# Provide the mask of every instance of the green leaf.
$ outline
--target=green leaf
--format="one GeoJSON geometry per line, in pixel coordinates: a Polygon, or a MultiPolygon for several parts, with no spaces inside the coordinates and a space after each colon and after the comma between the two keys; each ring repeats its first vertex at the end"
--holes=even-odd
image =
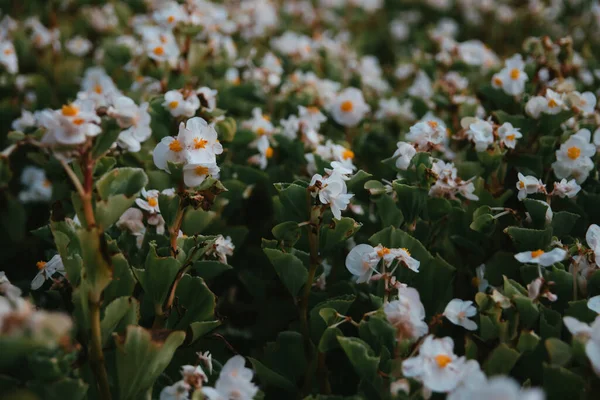
{"type": "Polygon", "coordinates": [[[550,358],[551,364],[559,366],[566,366],[572,358],[571,346],[568,344],[556,338],[550,338],[545,341],[545,346],[550,358]]]}
{"type": "Polygon", "coordinates": [[[290,381],[286,378],[280,375],[276,372],[270,369],[263,364],[259,361],[250,357],[248,358],[252,365],[262,385],[267,387],[270,386],[282,389],[286,391],[294,394],[297,390],[296,386],[290,381]]]}
{"type": "Polygon", "coordinates": [[[321,228],[320,243],[320,250],[323,255],[325,255],[354,235],[362,226],[362,224],[358,223],[352,218],[344,217],[339,220],[332,220],[330,224],[326,225],[321,228]]]}
{"type": "Polygon", "coordinates": [[[96,183],[96,188],[101,198],[96,203],[96,208],[95,212],[97,222],[102,228],[106,229],[116,222],[123,213],[133,204],[139,193],[148,183],[148,178],[142,169],[136,168],[118,168],[110,171],[101,177],[96,183]]]}
{"type": "Polygon", "coordinates": [[[302,233],[300,227],[297,222],[291,221],[287,221],[282,223],[275,226],[272,230],[273,236],[282,243],[284,247],[293,247],[296,242],[300,239],[302,233]]]}
{"type": "Polygon", "coordinates": [[[372,383],[376,381],[379,377],[377,373],[379,362],[379,358],[374,355],[373,351],[366,342],[358,338],[338,336],[338,341],[350,361],[356,372],[360,378],[372,383]]]}
{"type": "Polygon", "coordinates": [[[227,271],[233,269],[230,265],[218,262],[219,261],[198,261],[193,264],[193,268],[196,273],[202,278],[206,280],[212,279],[218,276],[227,271]]]}
{"type": "Polygon", "coordinates": [[[337,327],[328,327],[323,333],[318,343],[318,350],[323,353],[327,352],[340,347],[338,340],[338,336],[344,336],[342,331],[337,327]]]}
{"type": "Polygon", "coordinates": [[[129,325],[137,325],[139,316],[139,303],[134,297],[119,297],[112,301],[104,310],[104,316],[101,322],[102,342],[104,347],[106,346],[108,339],[112,337],[113,332],[120,333],[129,325]],[[123,329],[118,329],[119,326],[123,329]]]}
{"type": "Polygon", "coordinates": [[[185,329],[192,323],[213,320],[216,301],[215,295],[210,290],[202,278],[188,275],[184,275],[178,285],[175,294],[179,304],[185,307],[174,307],[169,316],[168,325],[174,329],[185,329]]]}
{"type": "Polygon", "coordinates": [[[559,238],[562,238],[570,234],[580,216],[566,211],[560,211],[554,213],[552,222],[553,234],[559,238]]]}
{"type": "Polygon", "coordinates": [[[159,204],[160,212],[165,221],[165,225],[169,231],[173,226],[175,224],[181,201],[180,195],[169,196],[161,193],[158,200],[159,204]]]}
{"type": "Polygon", "coordinates": [[[517,296],[519,295],[513,297],[512,301],[513,300],[516,306],[519,313],[519,320],[523,328],[528,329],[532,329],[537,322],[539,317],[539,311],[537,306],[530,298],[523,296],[517,296]]]}
{"type": "MultiPolygon", "coordinates": [[[[31,390],[37,393],[41,398],[49,400],[62,400],[66,399],[73,400],[83,400],[86,396],[88,392],[88,385],[83,380],[72,378],[64,377],[53,382],[46,382],[34,381],[27,385],[31,390]]],[[[34,396],[33,398],[39,398],[34,396]]]]}
{"type": "Polygon", "coordinates": [[[509,235],[518,251],[531,251],[539,249],[546,249],[550,244],[552,237],[552,228],[541,230],[529,229],[512,226],[505,229],[505,233],[509,235]]]}
{"type": "Polygon", "coordinates": [[[269,259],[281,281],[293,297],[296,297],[301,288],[305,285],[308,277],[308,273],[306,268],[302,262],[295,256],[291,254],[282,252],[277,249],[262,249],[269,259]]]}
{"type": "Polygon", "coordinates": [[[140,398],[153,387],[154,382],[169,364],[175,351],[183,342],[185,338],[185,333],[180,331],[150,331],[138,326],[129,325],[124,336],[114,335],[117,350],[116,355],[116,369],[119,388],[119,400],[132,400],[140,398]]]}
{"type": "Polygon", "coordinates": [[[112,278],[112,269],[110,263],[111,259],[106,253],[106,246],[105,239],[101,231],[96,228],[88,229],[79,229],[77,233],[82,252],[81,256],[83,265],[82,277],[86,282],[94,301],[99,301],[101,293],[108,285],[112,278]]]}
{"type": "Polygon", "coordinates": [[[120,252],[111,257],[111,262],[113,269],[113,279],[104,291],[103,296],[103,302],[107,303],[112,301],[112,300],[122,296],[128,296],[132,294],[136,283],[127,259],[120,252]]]}
{"type": "Polygon", "coordinates": [[[191,343],[195,343],[194,342],[221,325],[221,321],[216,320],[214,321],[210,321],[194,322],[189,325],[192,335],[191,343]]]}
{"type": "Polygon", "coordinates": [[[97,159],[99,158],[107,152],[115,142],[120,134],[121,130],[118,126],[114,120],[108,120],[104,125],[101,133],[98,135],[94,141],[94,145],[92,149],[92,158],[97,159]]]}
{"type": "Polygon", "coordinates": [[[350,178],[346,183],[349,193],[358,193],[363,190],[366,182],[370,180],[374,176],[362,170],[360,170],[350,178]]]}
{"type": "Polygon", "coordinates": [[[329,299],[314,306],[310,311],[310,327],[311,337],[314,343],[319,343],[320,339],[327,327],[327,325],[320,315],[320,311],[323,309],[332,309],[341,314],[345,315],[352,304],[355,300],[355,296],[351,295],[347,295],[341,297],[329,299]]]}
{"type": "Polygon", "coordinates": [[[390,226],[399,227],[404,221],[404,217],[401,211],[397,207],[395,202],[390,195],[384,194],[375,199],[374,201],[377,207],[378,214],[383,226],[390,226]]]}
{"type": "Polygon", "coordinates": [[[290,220],[301,222],[307,221],[309,216],[309,194],[306,188],[293,183],[291,184],[275,184],[275,186],[278,191],[281,203],[284,209],[285,215],[288,215],[290,220]]]}
{"type": "Polygon", "coordinates": [[[427,190],[395,182],[393,182],[393,187],[397,194],[398,206],[404,217],[406,224],[413,224],[416,220],[416,218],[420,216],[427,204],[427,199],[429,198],[427,190]]]}
{"type": "Polygon", "coordinates": [[[165,300],[169,290],[181,266],[178,260],[172,257],[158,257],[156,250],[156,244],[151,243],[145,263],[145,269],[135,269],[135,273],[145,293],[152,301],[155,306],[162,306],[165,300]]]}
{"type": "Polygon", "coordinates": [[[484,364],[484,370],[488,376],[497,375],[507,375],[513,368],[519,358],[520,354],[515,350],[502,343],[493,350],[484,364]]]}
{"type": "Polygon", "coordinates": [[[559,366],[549,365],[543,365],[543,386],[548,400],[579,399],[583,399],[584,392],[586,388],[586,383],[584,379],[578,375],[566,369],[559,366]]]}
{"type": "Polygon", "coordinates": [[[561,338],[562,322],[562,317],[560,313],[551,309],[542,306],[541,309],[542,313],[540,319],[540,334],[543,339],[552,338],[550,337],[561,338]]]}
{"type": "Polygon", "coordinates": [[[546,224],[546,213],[549,206],[545,203],[537,200],[526,198],[523,202],[529,213],[532,220],[533,224],[536,228],[543,229],[546,224]]]}
{"type": "Polygon", "coordinates": [[[470,229],[483,234],[489,236],[494,233],[497,221],[491,214],[483,214],[474,219],[470,225],[470,229]]]}

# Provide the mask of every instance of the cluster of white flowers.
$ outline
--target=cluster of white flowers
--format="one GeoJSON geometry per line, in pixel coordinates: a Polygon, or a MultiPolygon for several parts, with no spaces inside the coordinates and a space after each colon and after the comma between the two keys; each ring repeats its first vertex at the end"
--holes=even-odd
{"type": "Polygon", "coordinates": [[[430,196],[439,197],[446,197],[454,199],[458,194],[466,199],[475,201],[480,200],[478,196],[474,194],[475,187],[471,179],[465,181],[458,177],[458,173],[456,168],[453,163],[447,163],[441,160],[435,160],[431,169],[437,178],[435,184],[430,188],[429,193],[430,196]]]}
{"type": "Polygon", "coordinates": [[[350,273],[358,278],[357,283],[369,282],[372,278],[373,273],[378,273],[376,268],[381,260],[386,267],[391,267],[396,261],[398,265],[403,265],[415,272],[419,271],[420,262],[412,257],[408,249],[402,248],[388,248],[381,245],[375,247],[365,244],[361,244],[354,247],[347,256],[345,264],[350,273]]]}
{"type": "Polygon", "coordinates": [[[334,161],[331,165],[334,169],[326,169],[327,175],[325,176],[318,174],[313,175],[309,186],[313,188],[311,192],[312,196],[319,199],[320,203],[324,205],[329,205],[331,211],[335,219],[341,219],[341,212],[347,208],[354,194],[348,193],[346,181],[353,171],[334,161]]]}
{"type": "Polygon", "coordinates": [[[568,140],[564,142],[556,152],[556,160],[552,165],[556,177],[560,179],[573,178],[579,184],[583,183],[588,177],[590,172],[594,167],[594,163],[591,158],[596,154],[596,146],[590,142],[591,138],[591,132],[586,129],[582,129],[570,136],[568,140]]]}
{"type": "Polygon", "coordinates": [[[168,136],[163,138],[154,150],[153,155],[154,163],[158,168],[170,173],[169,163],[180,164],[183,168],[183,176],[185,185],[189,187],[199,186],[208,176],[218,177],[220,170],[216,162],[216,156],[223,152],[223,148],[217,138],[215,128],[200,117],[189,118],[186,123],[181,122],[177,137],[168,136]]]}
{"type": "Polygon", "coordinates": [[[511,149],[515,149],[518,140],[523,136],[519,128],[514,127],[511,123],[506,122],[499,126],[495,125],[490,119],[486,120],[470,117],[466,117],[461,120],[461,125],[465,131],[465,135],[475,146],[475,150],[479,152],[485,151],[494,143],[497,137],[502,146],[511,149]]]}
{"type": "Polygon", "coordinates": [[[424,322],[425,314],[425,309],[420,300],[419,292],[416,289],[407,287],[398,289],[398,299],[385,303],[383,309],[387,319],[396,329],[397,335],[396,337],[398,341],[405,340],[415,340],[427,334],[429,330],[428,325],[424,322]]]}

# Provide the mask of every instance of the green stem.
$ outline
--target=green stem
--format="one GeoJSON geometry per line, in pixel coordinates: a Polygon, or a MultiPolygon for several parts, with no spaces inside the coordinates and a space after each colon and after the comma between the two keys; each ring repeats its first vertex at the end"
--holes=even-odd
{"type": "Polygon", "coordinates": [[[110,400],[111,398],[111,394],[106,369],[104,363],[104,359],[102,345],[102,341],[100,319],[100,302],[90,299],[89,304],[90,311],[91,329],[90,363],[97,382],[100,398],[110,400]]]}

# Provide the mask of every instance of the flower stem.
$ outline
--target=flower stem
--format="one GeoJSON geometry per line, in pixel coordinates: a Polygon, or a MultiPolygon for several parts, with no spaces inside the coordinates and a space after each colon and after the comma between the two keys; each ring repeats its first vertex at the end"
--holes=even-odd
{"type": "Polygon", "coordinates": [[[174,225],[170,228],[170,244],[171,250],[173,257],[177,257],[177,240],[182,223],[184,214],[184,206],[180,204],[176,217],[174,225]]]}
{"type": "Polygon", "coordinates": [[[97,382],[100,398],[111,400],[111,394],[106,369],[104,363],[104,359],[102,346],[102,342],[100,320],[100,305],[99,301],[94,301],[90,298],[89,303],[91,326],[90,363],[97,382]]]}
{"type": "MultiPolygon", "coordinates": [[[[307,370],[305,375],[304,388],[304,392],[307,393],[311,390],[312,382],[312,368],[314,355],[313,346],[310,335],[308,320],[308,307],[309,299],[317,268],[319,264],[319,237],[321,218],[321,208],[317,206],[311,208],[310,224],[308,226],[308,234],[310,254],[310,265],[306,283],[305,283],[302,297],[300,301],[300,317],[307,361],[307,370]]],[[[321,365],[317,366],[320,370],[321,365]]]]}

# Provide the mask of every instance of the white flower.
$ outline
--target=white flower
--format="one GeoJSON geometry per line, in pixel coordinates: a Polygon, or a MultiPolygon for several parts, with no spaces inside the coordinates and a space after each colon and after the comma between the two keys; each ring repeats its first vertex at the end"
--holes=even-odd
{"type": "Polygon", "coordinates": [[[542,181],[533,176],[525,176],[518,172],[518,181],[516,185],[518,192],[518,199],[522,201],[522,200],[526,198],[528,194],[543,193],[545,192],[545,186],[542,181]]]}
{"type": "Polygon", "coordinates": [[[212,358],[210,351],[205,351],[207,352],[198,352],[196,353],[200,360],[200,361],[204,362],[205,365],[208,370],[209,374],[212,374],[213,371],[212,358]]]}
{"type": "Polygon", "coordinates": [[[51,258],[48,262],[41,261],[36,264],[39,270],[38,274],[35,276],[31,283],[31,290],[37,290],[42,286],[46,280],[52,279],[52,276],[56,273],[66,277],[66,271],[63,264],[61,257],[57,254],[51,258]]]}
{"type": "Polygon", "coordinates": [[[512,305],[510,299],[505,296],[497,290],[493,289],[491,297],[494,302],[502,308],[505,309],[510,308],[512,305]]]}
{"type": "Polygon", "coordinates": [[[465,358],[456,356],[453,351],[454,343],[450,337],[446,337],[437,339],[430,335],[426,337],[419,349],[419,353],[417,356],[404,360],[402,364],[402,372],[405,377],[413,378],[422,382],[427,389],[436,392],[449,392],[455,389],[459,383],[462,376],[465,363],[465,358]]]}
{"type": "Polygon", "coordinates": [[[253,118],[242,123],[242,126],[253,131],[256,135],[260,136],[271,135],[274,133],[275,129],[271,122],[269,117],[263,114],[261,108],[254,108],[252,111],[253,118]]]}
{"type": "Polygon", "coordinates": [[[185,382],[192,387],[196,389],[201,389],[203,382],[208,382],[208,378],[200,366],[185,365],[181,367],[181,374],[184,382],[185,382]]]}
{"type": "Polygon", "coordinates": [[[412,257],[409,251],[405,248],[398,249],[390,249],[391,254],[393,260],[397,260],[403,265],[415,272],[419,272],[420,262],[412,257]]]}
{"type": "Polygon", "coordinates": [[[476,308],[472,304],[474,303],[471,301],[465,301],[458,299],[452,299],[448,304],[444,310],[443,315],[451,322],[456,325],[464,327],[465,329],[473,331],[477,329],[477,324],[468,318],[475,316],[477,312],[476,308]]]}
{"type": "Polygon", "coordinates": [[[546,297],[549,301],[553,302],[557,300],[558,296],[550,292],[545,280],[540,276],[529,283],[527,286],[528,297],[533,300],[537,300],[540,297],[546,297]]]}
{"type": "Polygon", "coordinates": [[[195,117],[188,120],[187,123],[180,123],[178,135],[176,138],[170,136],[164,137],[154,150],[153,157],[155,165],[160,169],[169,172],[168,166],[168,162],[186,164],[200,164],[206,166],[211,165],[216,163],[216,155],[221,154],[223,149],[221,144],[217,141],[217,134],[213,126],[209,125],[203,118],[195,117]]]}
{"type": "Polygon", "coordinates": [[[256,142],[257,149],[259,153],[249,158],[248,162],[252,164],[256,164],[263,170],[267,167],[268,159],[273,158],[274,151],[270,144],[267,135],[262,135],[264,136],[260,136],[256,142]]]}
{"type": "Polygon", "coordinates": [[[47,179],[45,171],[43,169],[32,166],[28,166],[23,169],[20,180],[24,188],[19,194],[19,200],[24,203],[31,202],[48,202],[52,197],[52,183],[47,179]]]}
{"type": "Polygon", "coordinates": [[[318,131],[322,123],[327,122],[327,117],[316,107],[310,107],[298,106],[298,120],[305,130],[314,130],[318,131]]]}
{"type": "Polygon", "coordinates": [[[345,179],[348,179],[343,175],[349,171],[342,167],[342,170],[338,169],[342,164],[337,164],[338,168],[334,166],[334,170],[328,176],[324,177],[318,174],[314,175],[311,180],[310,186],[316,187],[317,191],[312,193],[314,197],[318,195],[319,201],[323,204],[329,204],[332,213],[335,219],[341,219],[341,211],[345,210],[354,194],[348,194],[345,179]]]}
{"type": "Polygon", "coordinates": [[[586,129],[582,129],[570,136],[568,140],[562,144],[556,152],[557,161],[552,164],[556,177],[560,179],[572,177],[580,184],[584,182],[595,165],[591,159],[596,153],[596,146],[590,142],[591,132],[586,129]]]}
{"type": "MultiPolygon", "coordinates": [[[[454,391],[448,395],[447,400],[454,400],[489,399],[516,400],[545,400],[545,395],[542,389],[534,388],[530,388],[522,389],[520,385],[512,378],[503,376],[495,376],[488,379],[484,379],[477,382],[473,385],[462,385],[454,391]]],[[[469,379],[467,376],[465,379],[469,379]]]]}
{"type": "Polygon", "coordinates": [[[384,312],[388,321],[396,328],[398,341],[407,339],[411,340],[415,340],[427,334],[428,332],[428,325],[424,322],[425,314],[425,310],[423,304],[421,303],[419,293],[415,288],[400,288],[398,292],[398,299],[384,304],[384,312]]]}
{"type": "Polygon", "coordinates": [[[186,164],[183,168],[183,174],[184,182],[187,187],[196,187],[200,185],[209,175],[215,177],[219,175],[220,169],[215,162],[206,162],[208,163],[186,164]]]}
{"type": "Polygon", "coordinates": [[[287,119],[281,119],[280,124],[283,129],[282,134],[288,138],[292,140],[296,138],[300,129],[300,121],[298,117],[294,115],[290,115],[287,119]]]}
{"type": "Polygon", "coordinates": [[[380,261],[380,257],[378,257],[377,253],[373,247],[367,244],[359,244],[350,251],[346,258],[345,264],[350,273],[358,277],[357,283],[361,283],[368,282],[375,271],[375,268],[380,261]]]}
{"type": "Polygon", "coordinates": [[[39,113],[39,124],[44,127],[47,131],[42,141],[51,144],[57,143],[67,145],[75,145],[84,143],[88,137],[96,136],[102,131],[99,125],[100,119],[95,112],[95,103],[90,100],[77,100],[70,104],[62,106],[61,110],[45,110],[39,113]]]}
{"type": "Polygon", "coordinates": [[[353,127],[359,124],[366,114],[370,111],[370,107],[364,100],[362,92],[358,88],[349,87],[340,92],[329,107],[329,111],[332,115],[334,120],[341,125],[348,127],[353,127]]]}
{"type": "Polygon", "coordinates": [[[543,267],[547,267],[553,264],[564,260],[567,254],[565,250],[561,248],[555,248],[548,252],[539,249],[534,251],[527,251],[518,253],[514,256],[519,262],[524,263],[538,264],[543,267]]]}
{"type": "Polygon", "coordinates": [[[420,70],[417,73],[412,85],[408,88],[408,95],[426,100],[428,100],[433,96],[434,92],[431,79],[429,77],[424,71],[420,70]]]}
{"type": "Polygon", "coordinates": [[[154,60],[161,63],[166,62],[171,68],[175,68],[179,62],[180,50],[175,37],[171,31],[163,30],[157,27],[145,27],[141,32],[144,42],[144,46],[149,57],[154,60]]]}
{"type": "Polygon", "coordinates": [[[183,380],[182,380],[172,384],[174,385],[164,387],[159,396],[159,400],[189,400],[189,392],[192,388],[183,380]]]}
{"type": "Polygon", "coordinates": [[[169,28],[173,28],[178,24],[182,22],[186,22],[188,19],[188,15],[183,6],[179,4],[175,1],[166,1],[162,4],[160,4],[160,8],[153,12],[152,16],[155,21],[159,24],[169,28]]]}
{"type": "Polygon", "coordinates": [[[216,163],[216,155],[223,153],[223,148],[218,139],[218,135],[213,125],[208,124],[207,121],[199,117],[195,117],[190,119],[184,124],[180,122],[178,138],[181,138],[183,146],[187,149],[188,155],[188,162],[193,163],[216,163]]]}
{"type": "Polygon", "coordinates": [[[23,131],[28,128],[36,126],[37,122],[35,116],[35,114],[27,110],[23,109],[21,111],[21,117],[14,120],[11,125],[12,129],[18,131],[23,131]]]}
{"type": "Polygon", "coordinates": [[[516,145],[516,140],[523,137],[519,129],[512,126],[512,123],[507,122],[503,124],[498,128],[498,134],[500,138],[502,143],[508,148],[514,149],[516,145]]]}
{"type": "Polygon", "coordinates": [[[102,67],[92,67],[87,69],[86,70],[81,85],[81,92],[78,93],[78,98],[84,100],[90,100],[94,102],[96,108],[108,106],[112,103],[115,98],[121,95],[121,93],[112,79],[102,67]]]}
{"type": "Polygon", "coordinates": [[[466,135],[475,145],[475,149],[479,152],[484,151],[494,142],[493,127],[491,122],[475,118],[466,117],[461,120],[461,124],[466,130],[466,135]]]}
{"type": "Polygon", "coordinates": [[[542,113],[546,110],[547,106],[547,101],[545,97],[541,96],[532,96],[526,104],[525,110],[528,115],[535,119],[538,119],[542,113]]]}
{"type": "Polygon", "coordinates": [[[559,182],[554,182],[554,189],[552,195],[558,196],[562,198],[566,197],[571,198],[575,197],[579,192],[581,190],[581,186],[577,184],[577,182],[573,179],[567,181],[567,179],[563,179],[559,182]]]}
{"type": "Polygon", "coordinates": [[[219,262],[226,264],[227,262],[227,256],[232,256],[234,251],[235,247],[230,236],[225,237],[221,235],[218,235],[213,246],[207,250],[206,255],[213,256],[219,260],[219,262]]]}
{"type": "Polygon", "coordinates": [[[564,94],[555,92],[550,89],[547,89],[545,99],[546,97],[546,107],[544,110],[545,113],[552,114],[557,114],[562,111],[565,107],[564,98],[564,94]]]}
{"type": "Polygon", "coordinates": [[[175,117],[183,116],[186,117],[193,117],[198,109],[200,108],[200,101],[197,95],[192,92],[188,92],[185,98],[182,92],[175,90],[170,90],[164,94],[164,102],[161,104],[175,117]]]}
{"type": "Polygon", "coordinates": [[[588,299],[587,306],[589,309],[597,313],[598,314],[600,314],[600,295],[598,295],[588,299]]]}
{"type": "Polygon", "coordinates": [[[144,187],[141,192],[143,199],[141,198],[136,199],[135,202],[140,208],[150,213],[151,214],[156,213],[160,213],[158,198],[160,193],[158,190],[150,190],[146,191],[144,187]]]}
{"type": "Polygon", "coordinates": [[[131,152],[138,152],[141,148],[141,143],[147,140],[151,135],[152,131],[150,126],[151,118],[148,112],[149,103],[143,103],[138,107],[133,100],[124,96],[119,96],[114,99],[113,105],[107,110],[107,114],[115,119],[120,127],[124,129],[118,136],[118,144],[124,148],[131,152]]]}
{"type": "Polygon", "coordinates": [[[66,43],[66,47],[69,52],[76,56],[81,57],[85,56],[90,51],[92,47],[92,43],[87,39],[83,37],[79,36],[75,36],[75,37],[71,39],[66,43]]]}
{"type": "Polygon", "coordinates": [[[571,106],[581,111],[583,115],[587,116],[593,114],[594,112],[597,101],[596,96],[592,92],[588,92],[580,93],[576,91],[568,93],[567,98],[571,104],[571,106]]]}
{"type": "Polygon", "coordinates": [[[412,126],[409,132],[406,136],[406,140],[413,143],[417,146],[417,150],[422,150],[427,151],[431,145],[437,145],[445,141],[447,133],[446,126],[437,119],[432,118],[425,121],[421,121],[412,126]]]}
{"type": "Polygon", "coordinates": [[[136,236],[143,235],[145,231],[145,227],[143,221],[143,214],[141,210],[132,207],[126,210],[119,219],[116,224],[119,229],[123,229],[128,231],[136,236]]]}
{"type": "Polygon", "coordinates": [[[0,36],[0,65],[4,66],[7,72],[14,74],[18,73],[18,61],[17,57],[13,43],[7,40],[1,40],[0,36]]]}
{"type": "Polygon", "coordinates": [[[504,69],[494,76],[492,80],[493,85],[497,87],[501,87],[506,93],[513,96],[522,94],[524,91],[525,83],[528,79],[527,75],[524,71],[525,64],[520,54],[517,54],[506,60],[504,69]]]}
{"type": "Polygon", "coordinates": [[[397,149],[392,157],[397,157],[396,162],[396,168],[403,170],[407,170],[413,157],[415,156],[417,152],[415,148],[411,144],[401,141],[397,143],[397,149]]]}
{"type": "Polygon", "coordinates": [[[593,250],[597,262],[600,262],[600,228],[597,224],[593,224],[588,227],[586,234],[586,241],[590,249],[593,250]]]}
{"type": "Polygon", "coordinates": [[[208,112],[213,111],[216,107],[216,97],[219,91],[211,89],[208,87],[202,87],[198,89],[197,88],[196,93],[200,101],[200,103],[208,112]]]}
{"type": "Polygon", "coordinates": [[[479,292],[486,292],[487,288],[490,286],[488,281],[485,277],[485,266],[486,265],[482,264],[480,266],[476,268],[476,277],[475,275],[473,282],[475,287],[476,286],[477,287],[479,292]]]}
{"type": "Polygon", "coordinates": [[[251,382],[253,375],[253,370],[244,367],[245,361],[242,356],[237,355],[228,360],[223,367],[217,380],[214,388],[208,387],[202,387],[202,393],[210,400],[227,400],[232,399],[247,400],[251,400],[258,391],[258,387],[251,382]]]}

